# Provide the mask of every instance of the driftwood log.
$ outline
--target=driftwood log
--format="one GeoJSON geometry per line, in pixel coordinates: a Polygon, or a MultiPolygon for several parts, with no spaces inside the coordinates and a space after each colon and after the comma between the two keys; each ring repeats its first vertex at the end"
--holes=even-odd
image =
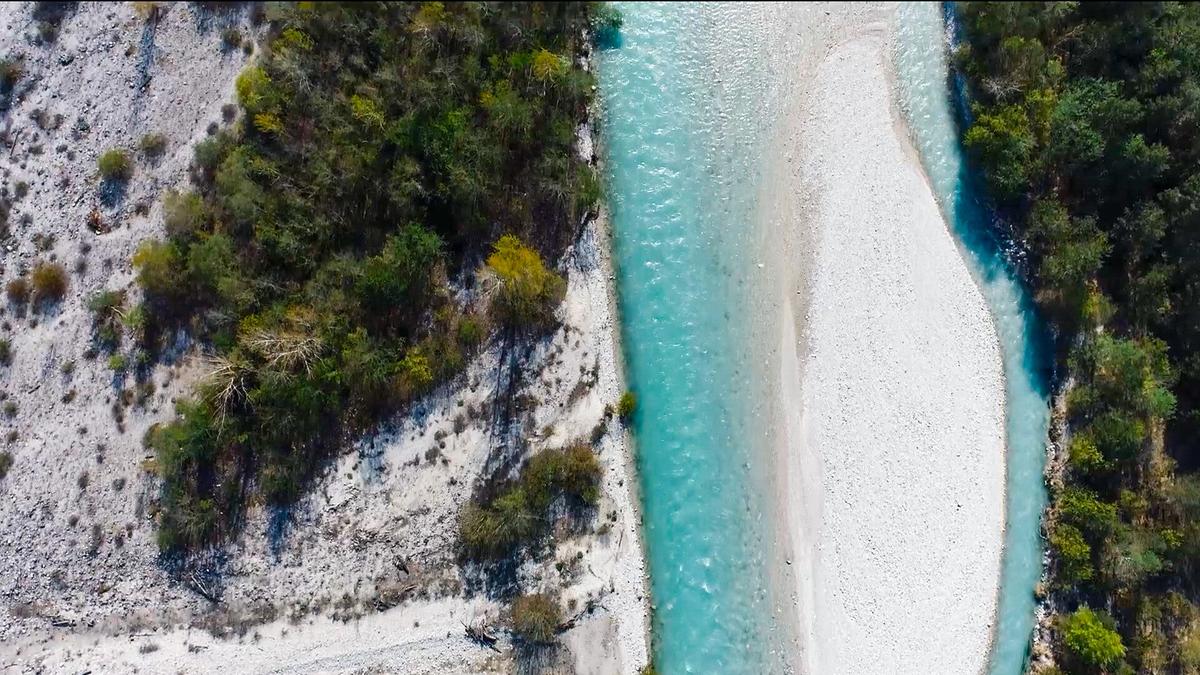
{"type": "Polygon", "coordinates": [[[500,649],[496,646],[498,639],[488,628],[482,621],[476,625],[470,625],[464,622],[462,624],[467,637],[473,641],[489,648],[499,653],[500,649]]]}

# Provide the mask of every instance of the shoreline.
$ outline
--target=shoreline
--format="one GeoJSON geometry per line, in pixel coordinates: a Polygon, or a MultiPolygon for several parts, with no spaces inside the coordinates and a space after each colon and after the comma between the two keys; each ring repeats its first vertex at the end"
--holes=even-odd
{"type": "MultiPolygon", "coordinates": [[[[854,482],[873,477],[869,466],[857,466],[858,473],[846,473],[844,461],[854,462],[853,458],[836,457],[833,465],[825,466],[831,458],[823,456],[830,450],[826,446],[815,452],[811,442],[815,434],[812,423],[820,423],[822,410],[818,395],[830,393],[820,379],[813,381],[815,363],[818,367],[825,351],[831,351],[837,359],[838,343],[828,343],[829,327],[812,326],[804,308],[792,314],[793,287],[805,302],[829,304],[820,293],[821,279],[833,272],[828,264],[822,265],[822,256],[829,256],[827,236],[821,224],[829,225],[828,209],[834,208],[833,218],[843,217],[853,208],[840,204],[825,204],[812,208],[806,223],[798,223],[797,229],[803,237],[805,225],[813,223],[809,236],[819,243],[808,272],[809,288],[803,290],[801,280],[784,281],[780,290],[774,297],[780,298],[782,322],[777,338],[781,350],[778,375],[779,381],[776,403],[780,409],[776,412],[786,420],[787,433],[775,438],[776,457],[783,455],[785,470],[783,483],[775,486],[778,501],[776,512],[788,516],[779,522],[787,524],[778,535],[790,557],[791,567],[799,571],[780,573],[781,577],[792,578],[794,616],[792,625],[803,656],[797,666],[798,672],[840,672],[846,669],[847,659],[856,663],[868,673],[873,668],[896,668],[896,662],[906,662],[910,665],[918,664],[933,671],[961,672],[982,670],[993,639],[999,586],[1000,559],[1003,543],[1004,509],[1004,388],[1000,362],[1000,351],[994,323],[980,291],[969,274],[956,241],[949,231],[930,189],[928,181],[908,138],[906,121],[896,113],[894,89],[891,83],[890,21],[894,19],[894,11],[888,11],[888,24],[861,22],[853,32],[829,51],[820,66],[824,77],[830,77],[830,60],[845,59],[846,53],[861,49],[864,42],[870,42],[869,50],[875,57],[871,68],[859,53],[856,67],[874,71],[867,76],[872,80],[881,80],[888,99],[885,103],[886,116],[880,118],[870,106],[879,104],[869,99],[857,101],[856,111],[869,116],[871,120],[886,119],[887,129],[872,129],[896,142],[902,155],[898,171],[918,174],[923,190],[917,192],[909,185],[906,200],[916,199],[922,208],[922,215],[928,219],[931,206],[941,238],[939,243],[955,258],[949,262],[964,299],[958,299],[969,305],[972,318],[985,324],[988,330],[976,334],[988,355],[982,362],[988,363],[993,405],[998,400],[1000,406],[988,405],[988,397],[981,398],[983,409],[988,409],[992,430],[990,447],[995,450],[988,470],[990,477],[986,503],[999,509],[983,509],[983,520],[988,523],[998,519],[999,529],[982,538],[980,543],[989,573],[971,583],[973,600],[967,602],[975,611],[949,614],[963,617],[965,626],[960,630],[975,637],[967,639],[974,647],[953,649],[959,656],[943,655],[943,661],[936,663],[921,663],[912,652],[914,645],[895,644],[900,651],[881,652],[895,661],[880,660],[881,653],[876,650],[877,644],[864,639],[871,629],[864,629],[861,622],[845,612],[847,606],[853,608],[865,601],[869,607],[871,593],[878,594],[893,585],[898,575],[877,579],[873,584],[857,578],[847,588],[838,583],[844,565],[829,565],[825,558],[831,556],[840,561],[838,550],[845,548],[857,550],[858,554],[878,557],[888,542],[875,542],[870,548],[854,547],[854,542],[869,546],[871,538],[855,537],[855,532],[846,528],[828,527],[826,510],[833,508],[833,518],[856,523],[860,529],[882,524],[870,518],[864,518],[855,513],[856,504],[847,510],[845,499],[854,493],[854,482]],[[812,473],[824,474],[826,469],[832,469],[833,485],[829,481],[829,476],[820,475],[820,495],[812,497],[812,473]],[[980,640],[978,628],[986,627],[983,647],[977,649],[980,640]],[[788,493],[798,484],[802,486],[800,498],[788,493]],[[819,517],[814,516],[814,503],[823,510],[819,517]],[[833,620],[821,619],[828,612],[833,620]],[[797,404],[798,400],[805,402],[802,409],[797,404]],[[819,471],[814,466],[819,463],[824,466],[819,471]],[[814,528],[814,519],[822,524],[814,528]],[[831,637],[839,638],[837,643],[831,642],[831,637]],[[960,284],[965,279],[970,288],[960,284]],[[811,535],[814,529],[820,530],[816,535],[811,535]],[[827,570],[831,578],[825,581],[827,570]],[[814,332],[817,343],[814,348],[814,332]]],[[[839,103],[826,92],[826,100],[817,100],[816,96],[804,96],[800,106],[801,111],[793,114],[793,123],[812,136],[813,116],[820,115],[822,110],[839,103]]],[[[891,475],[873,475],[883,483],[872,487],[888,492],[896,504],[905,502],[905,491],[913,486],[891,480],[891,475]]],[[[820,149],[822,141],[826,144],[825,154],[834,157],[845,147],[832,147],[828,137],[839,132],[822,126],[813,144],[820,149]]],[[[876,401],[874,410],[882,410],[896,403],[898,391],[887,392],[886,388],[896,382],[880,382],[875,385],[885,389],[884,397],[876,401]]],[[[858,317],[866,321],[847,324],[850,330],[875,329],[873,321],[886,314],[886,310],[878,310],[874,316],[858,317]]],[[[933,546],[954,541],[946,538],[941,541],[929,538],[927,532],[922,532],[910,542],[909,547],[933,546]]],[[[858,82],[841,86],[841,92],[854,91],[867,98],[876,92],[858,82]]],[[[895,561],[912,555],[901,546],[888,552],[895,561]]],[[[835,72],[834,76],[843,78],[855,76],[850,67],[842,67],[842,72],[835,72]]],[[[816,194],[829,195],[833,190],[812,191],[800,189],[806,198],[816,194]]],[[[914,595],[911,605],[925,607],[931,604],[914,595]]],[[[859,566],[863,572],[879,571],[880,565],[859,566]]],[[[808,168],[810,178],[816,176],[819,168],[811,164],[808,168]]],[[[855,139],[851,133],[848,138],[840,139],[849,148],[855,139]]],[[[878,462],[888,462],[890,454],[878,455],[878,462]]],[[[854,414],[845,419],[844,425],[854,425],[854,414]]],[[[840,412],[825,410],[826,414],[846,414],[850,412],[844,409],[840,412]]],[[[965,469],[978,471],[977,465],[968,462],[965,469]]],[[[878,187],[872,182],[866,187],[869,193],[878,187]]],[[[886,639],[890,636],[876,632],[875,637],[886,639]]],[[[883,619],[896,616],[882,611],[883,619]]],[[[884,255],[882,262],[897,262],[884,255]]],[[[907,607],[906,603],[893,600],[893,604],[907,607]]],[[[885,157],[879,161],[895,161],[895,157],[885,157]]],[[[831,312],[818,312],[818,319],[831,312]]],[[[826,377],[838,372],[826,370],[826,377]]],[[[935,509],[925,515],[933,518],[935,509]]],[[[973,520],[967,517],[963,522],[970,524],[973,520]]],[[[829,285],[826,281],[825,294],[829,293],[829,285]]],[[[913,535],[902,531],[897,536],[913,535]]],[[[875,213],[876,217],[884,217],[884,213],[875,213]]],[[[866,435],[871,429],[860,429],[866,435]]],[[[843,282],[853,281],[840,276],[843,282]]],[[[849,265],[854,261],[841,260],[849,265]]],[[[931,437],[932,442],[943,440],[931,437]]],[[[877,144],[873,151],[881,151],[877,144]]],[[[839,438],[836,431],[831,438],[839,438]]],[[[818,175],[813,182],[822,180],[818,175]]]]}

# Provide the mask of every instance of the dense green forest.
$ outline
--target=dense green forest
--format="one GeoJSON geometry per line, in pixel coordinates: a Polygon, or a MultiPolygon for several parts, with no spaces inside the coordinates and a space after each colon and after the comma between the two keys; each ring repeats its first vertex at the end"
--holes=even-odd
{"type": "Polygon", "coordinates": [[[593,78],[577,65],[586,28],[598,10],[587,3],[271,3],[265,17],[267,37],[235,84],[240,110],[227,109],[230,124],[196,147],[192,192],[169,194],[164,201],[165,240],[145,242],[133,257],[145,304],[127,310],[116,293],[93,301],[98,335],[114,349],[124,328],[132,331],[139,346],[132,359],[114,353],[111,365],[146,370],[183,328],[207,356],[206,373],[193,398],[178,403],[178,419],[147,434],[164,484],[159,516],[161,546],[168,553],[218,543],[236,529],[248,500],[294,501],[323,458],[463,367],[471,352],[496,329],[512,334],[546,327],[565,285],[545,261],[556,261],[599,194],[596,177],[574,150],[577,126],[586,118],[593,78]]]}
{"type": "Polygon", "coordinates": [[[1054,556],[1052,592],[1059,603],[1054,650],[1059,669],[1072,673],[1199,673],[1200,657],[1200,456],[1195,441],[1200,419],[1200,109],[1200,6],[1183,3],[967,3],[958,4],[966,39],[955,59],[969,86],[973,114],[963,141],[983,171],[990,193],[1023,250],[1038,303],[1053,325],[1067,398],[1068,460],[1062,488],[1055,488],[1047,527],[1054,556]]]}

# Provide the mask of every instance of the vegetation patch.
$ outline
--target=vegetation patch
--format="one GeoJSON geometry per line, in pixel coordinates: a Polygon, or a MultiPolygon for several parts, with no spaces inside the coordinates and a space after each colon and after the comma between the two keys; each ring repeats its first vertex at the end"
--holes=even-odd
{"type": "Polygon", "coordinates": [[[595,454],[588,445],[578,444],[562,450],[545,450],[534,455],[523,468],[517,481],[501,488],[493,498],[473,502],[465,507],[460,518],[460,538],[466,553],[470,558],[486,560],[509,556],[524,546],[536,545],[548,532],[550,525],[550,507],[559,498],[565,498],[568,506],[589,507],[598,503],[601,468],[595,454]]]}
{"type": "Polygon", "coordinates": [[[1056,661],[1070,672],[1192,673],[1200,670],[1200,573],[1200,451],[1200,360],[1195,355],[1200,347],[1200,249],[1195,246],[1200,219],[1200,126],[1188,123],[1200,103],[1199,7],[1186,3],[1121,4],[1067,3],[968,3],[959,4],[966,41],[954,58],[970,84],[973,120],[962,139],[1021,248],[1039,306],[1056,328],[1058,357],[1074,386],[1067,400],[1070,432],[1065,488],[1055,495],[1049,526],[1058,604],[1069,611],[1059,618],[1056,661]],[[1087,607],[1105,607],[1111,615],[1095,612],[1087,607]]]}
{"type": "Polygon", "coordinates": [[[430,3],[303,3],[272,6],[262,55],[237,78],[237,124],[198,144],[193,167],[195,191],[168,196],[163,208],[168,238],[143,243],[132,259],[145,299],[138,349],[158,354],[166,336],[182,328],[206,346],[207,375],[193,397],[178,402],[179,418],[149,434],[163,484],[159,541],[166,552],[216,543],[235,528],[249,494],[280,504],[296,499],[313,470],[337,447],[459,371],[491,323],[516,333],[547,328],[564,283],[543,261],[557,259],[599,194],[596,177],[574,152],[575,130],[585,117],[594,81],[575,64],[593,8],[585,3],[455,4],[430,3]],[[492,301],[492,321],[455,302],[455,289],[474,284],[477,271],[486,261],[492,301]]]}

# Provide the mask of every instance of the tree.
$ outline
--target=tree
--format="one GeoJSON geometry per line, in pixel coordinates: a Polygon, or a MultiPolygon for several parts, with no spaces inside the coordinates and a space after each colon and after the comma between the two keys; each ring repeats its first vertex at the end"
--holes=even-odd
{"type": "Polygon", "coordinates": [[[964,146],[992,169],[987,174],[993,194],[1000,199],[1013,200],[1028,190],[1028,166],[1034,146],[1034,139],[1029,120],[1025,113],[1019,106],[1005,106],[995,111],[982,111],[964,135],[964,146]]]}
{"type": "Polygon", "coordinates": [[[1126,654],[1120,636],[1113,630],[1111,619],[1084,606],[1060,620],[1063,643],[1071,657],[1082,667],[1092,669],[1108,670],[1119,664],[1126,654]]]}
{"type": "Polygon", "coordinates": [[[553,320],[553,311],[565,294],[565,282],[558,276],[546,268],[537,252],[527,246],[513,235],[504,235],[494,246],[493,251],[486,264],[499,280],[499,286],[492,307],[501,322],[513,327],[534,327],[546,325],[553,320]]]}
{"type": "Polygon", "coordinates": [[[1075,584],[1091,580],[1094,574],[1091,559],[1091,548],[1077,527],[1069,524],[1061,523],[1056,525],[1050,537],[1050,544],[1057,557],[1060,580],[1068,584],[1075,584]]]}

